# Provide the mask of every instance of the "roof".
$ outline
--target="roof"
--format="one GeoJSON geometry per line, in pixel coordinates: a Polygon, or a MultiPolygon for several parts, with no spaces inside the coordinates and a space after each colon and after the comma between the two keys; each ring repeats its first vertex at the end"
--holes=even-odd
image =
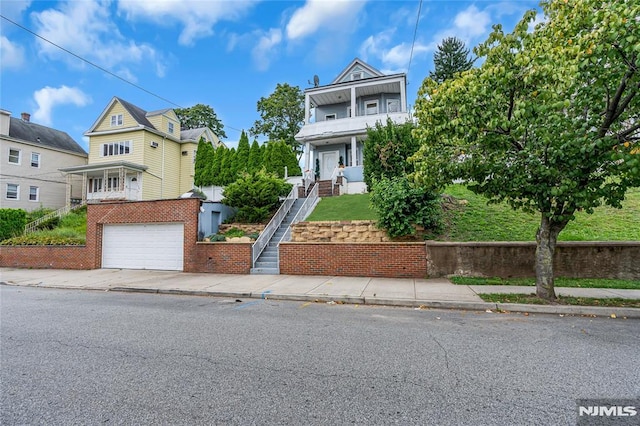
{"type": "Polygon", "coordinates": [[[201,127],[203,128],[189,129],[181,130],[180,135],[181,142],[182,141],[199,141],[199,140],[201,136],[207,129],[206,127],[201,127]]]}
{"type": "Polygon", "coordinates": [[[138,123],[142,125],[151,129],[156,129],[153,125],[147,118],[147,112],[141,108],[134,105],[120,98],[117,97],[113,98],[117,100],[131,115],[138,123]]]}
{"type": "Polygon", "coordinates": [[[17,118],[10,117],[9,137],[42,146],[48,148],[73,152],[86,156],[87,152],[73,139],[65,132],[41,125],[31,122],[27,122],[17,118]]]}
{"type": "Polygon", "coordinates": [[[367,71],[375,77],[380,77],[385,75],[375,68],[368,64],[358,58],[355,58],[332,82],[331,84],[335,84],[340,82],[345,76],[349,74],[352,69],[358,66],[367,71]]]}
{"type": "Polygon", "coordinates": [[[149,117],[151,116],[164,114],[173,110],[170,108],[164,108],[166,109],[162,109],[153,111],[146,112],[146,116],[149,117]]]}

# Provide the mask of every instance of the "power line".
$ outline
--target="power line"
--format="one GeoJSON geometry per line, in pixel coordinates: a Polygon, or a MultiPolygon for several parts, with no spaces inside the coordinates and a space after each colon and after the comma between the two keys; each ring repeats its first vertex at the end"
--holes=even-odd
{"type": "MultiPolygon", "coordinates": [[[[146,93],[172,105],[179,108],[183,108],[182,106],[163,97],[141,86],[130,81],[95,63],[53,42],[22,25],[12,20],[1,14],[0,17],[25,31],[65,52],[86,63],[120,80],[125,83],[130,85],[146,93]]],[[[227,125],[226,127],[236,131],[241,132],[242,130],[227,125]]]]}
{"type": "Polygon", "coordinates": [[[415,43],[417,35],[418,26],[421,12],[422,0],[420,0],[418,11],[415,28],[414,27],[414,32],[412,44],[410,54],[410,58],[407,70],[407,74],[408,76],[410,70],[412,59],[414,48],[415,43]]]}

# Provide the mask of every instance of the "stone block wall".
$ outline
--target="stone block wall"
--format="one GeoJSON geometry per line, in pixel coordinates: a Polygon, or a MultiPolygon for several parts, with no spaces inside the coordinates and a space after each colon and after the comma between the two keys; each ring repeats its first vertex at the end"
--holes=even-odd
{"type": "Polygon", "coordinates": [[[375,221],[324,221],[322,222],[302,222],[295,224],[291,227],[291,242],[386,242],[390,241],[384,230],[378,229],[375,221]]]}

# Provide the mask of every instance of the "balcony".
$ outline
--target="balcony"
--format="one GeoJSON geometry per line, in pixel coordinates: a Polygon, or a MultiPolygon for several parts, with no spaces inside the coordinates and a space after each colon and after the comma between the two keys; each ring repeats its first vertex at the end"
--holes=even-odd
{"type": "Polygon", "coordinates": [[[337,139],[348,136],[360,135],[366,133],[367,127],[373,127],[376,122],[385,123],[388,116],[393,122],[401,124],[411,119],[409,113],[405,112],[399,113],[386,113],[360,116],[330,120],[306,124],[302,128],[300,132],[296,135],[296,140],[303,142],[323,141],[333,139],[337,139]]]}

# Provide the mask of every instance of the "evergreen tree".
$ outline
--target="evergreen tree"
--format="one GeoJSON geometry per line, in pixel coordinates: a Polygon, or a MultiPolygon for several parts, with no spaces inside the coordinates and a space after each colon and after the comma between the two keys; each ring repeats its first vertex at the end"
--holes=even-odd
{"type": "Polygon", "coordinates": [[[207,142],[204,138],[200,138],[197,149],[194,167],[194,186],[204,186],[209,185],[210,172],[209,172],[214,150],[211,144],[207,142]]]}
{"type": "Polygon", "coordinates": [[[434,61],[435,71],[431,72],[429,77],[438,83],[442,83],[444,81],[452,78],[458,73],[471,69],[474,60],[469,60],[469,50],[461,40],[455,37],[448,37],[443,40],[434,54],[434,61]]]}
{"type": "Polygon", "coordinates": [[[227,149],[225,146],[222,145],[215,149],[215,155],[212,162],[211,169],[211,179],[212,185],[221,186],[223,185],[222,177],[221,175],[222,165],[227,149]]]}
{"type": "Polygon", "coordinates": [[[225,186],[229,184],[235,180],[235,176],[234,171],[235,166],[234,162],[235,158],[235,149],[227,149],[224,151],[225,153],[223,160],[221,164],[221,177],[222,185],[225,186]]]}
{"type": "Polygon", "coordinates": [[[273,172],[275,171],[272,166],[273,146],[274,148],[273,142],[270,141],[263,144],[261,148],[263,152],[262,163],[262,168],[269,172],[273,172]]]}
{"type": "Polygon", "coordinates": [[[243,130],[239,141],[238,148],[236,152],[235,163],[236,175],[242,172],[246,172],[249,168],[248,163],[249,161],[250,147],[247,135],[243,130]]]}
{"type": "Polygon", "coordinates": [[[262,156],[262,152],[257,140],[254,140],[250,148],[248,160],[247,170],[251,173],[258,171],[262,168],[263,161],[262,156]]]}

